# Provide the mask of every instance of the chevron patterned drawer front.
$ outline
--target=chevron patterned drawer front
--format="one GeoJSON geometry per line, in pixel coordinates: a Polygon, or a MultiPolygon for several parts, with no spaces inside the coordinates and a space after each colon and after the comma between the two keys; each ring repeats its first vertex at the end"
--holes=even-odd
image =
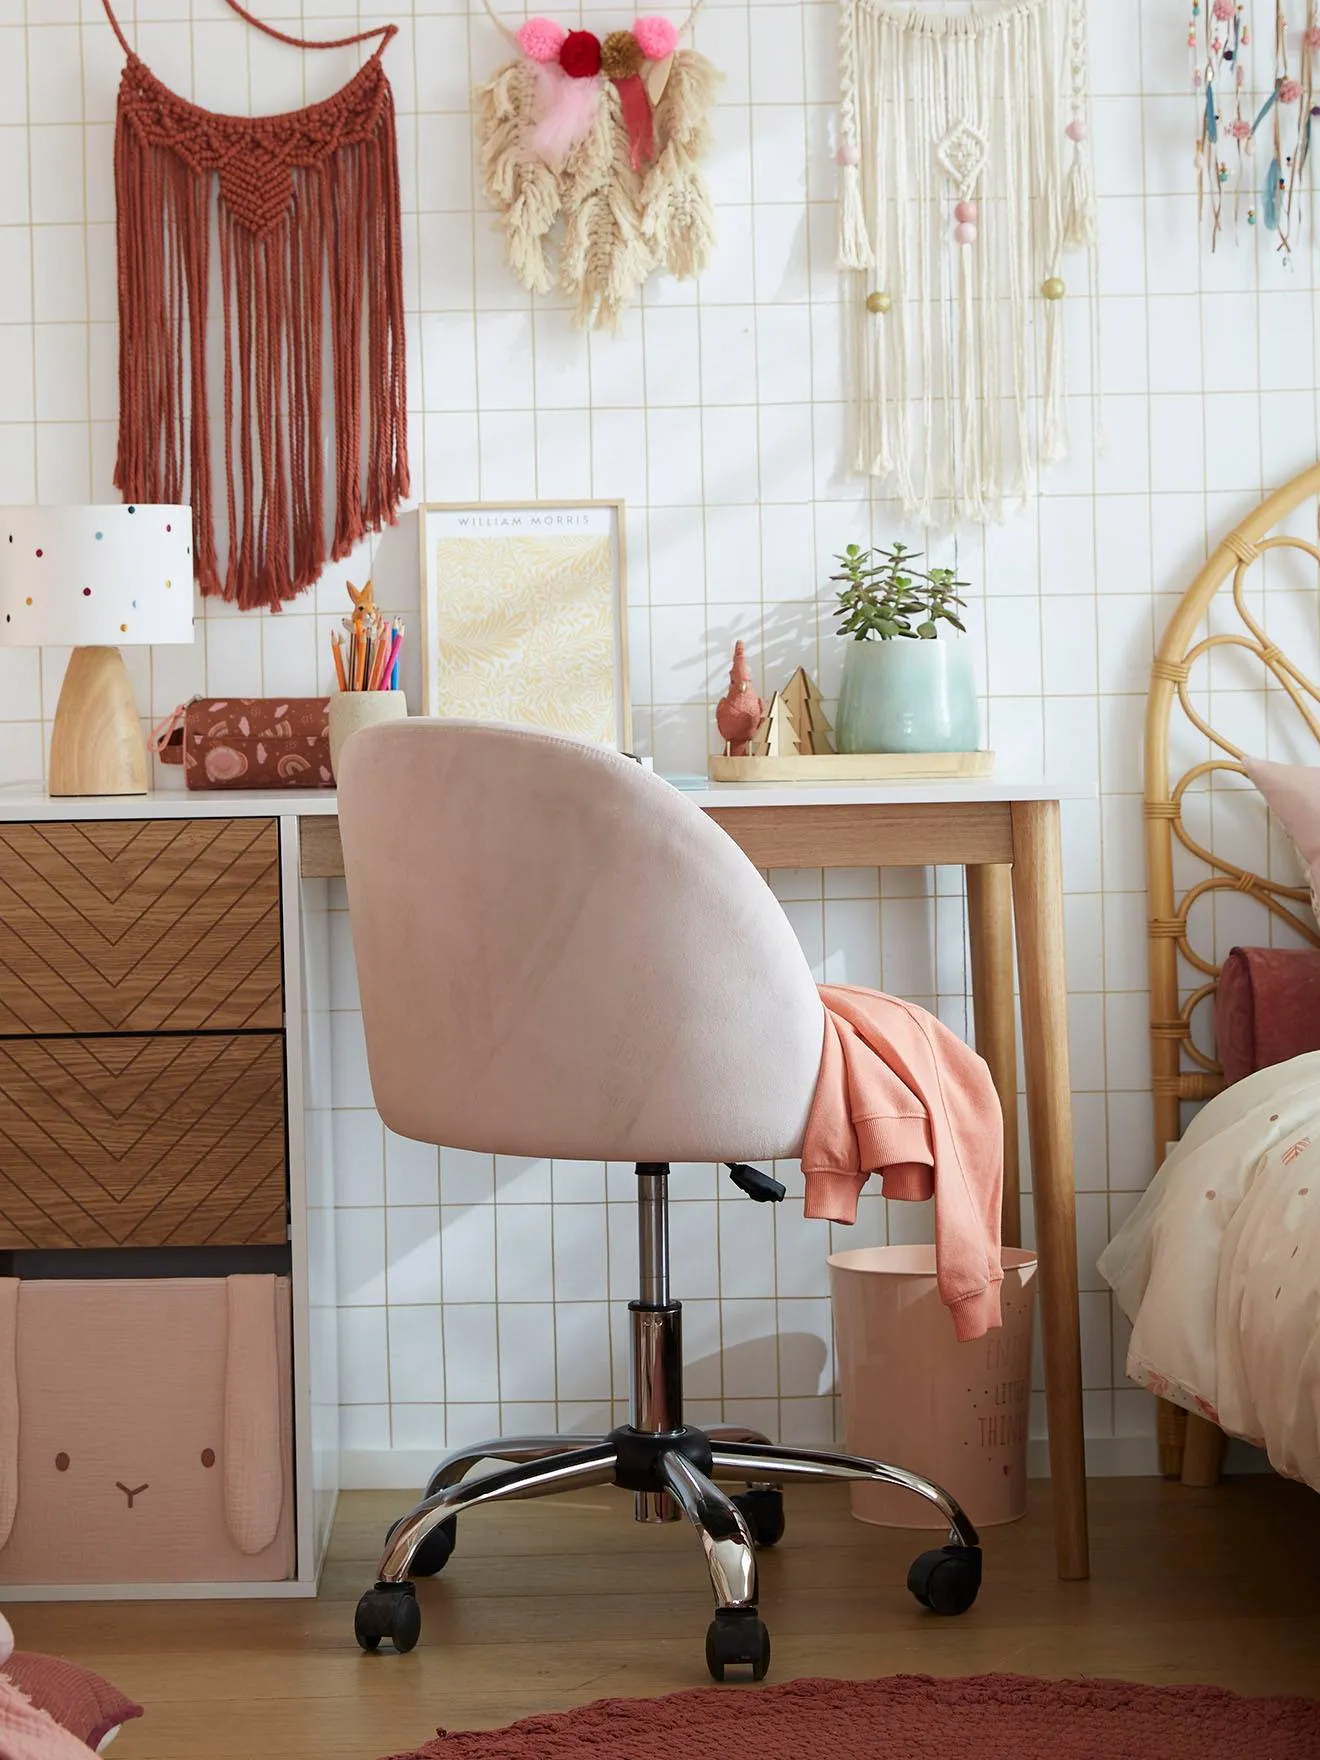
{"type": "Polygon", "coordinates": [[[283,1035],[252,1033],[239,1035],[66,1038],[19,1037],[0,1040],[0,1249],[283,1244],[287,1238],[283,1035]]]}
{"type": "Polygon", "coordinates": [[[278,830],[274,819],[195,819],[180,822],[156,819],[0,825],[0,1035],[281,1029],[283,1018],[278,830]]]}

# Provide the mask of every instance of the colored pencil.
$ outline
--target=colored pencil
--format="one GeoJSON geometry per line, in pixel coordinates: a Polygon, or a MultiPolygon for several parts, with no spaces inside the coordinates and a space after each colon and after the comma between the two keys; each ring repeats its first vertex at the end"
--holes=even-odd
{"type": "Polygon", "coordinates": [[[396,624],[392,640],[388,645],[383,663],[380,670],[377,688],[382,690],[396,688],[398,656],[402,641],[402,631],[396,624]]]}

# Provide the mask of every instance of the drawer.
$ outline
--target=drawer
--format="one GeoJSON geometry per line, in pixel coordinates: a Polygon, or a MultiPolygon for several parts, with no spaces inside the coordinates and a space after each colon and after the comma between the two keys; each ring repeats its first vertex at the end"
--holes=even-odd
{"type": "Polygon", "coordinates": [[[282,1034],[236,1034],[0,1039],[0,1249],[279,1244],[287,1240],[285,1102],[282,1034]]]}
{"type": "Polygon", "coordinates": [[[276,1029],[282,1026],[282,1002],[278,828],[274,819],[227,819],[98,821],[18,824],[0,827],[0,1034],[25,1034],[276,1029]]]}

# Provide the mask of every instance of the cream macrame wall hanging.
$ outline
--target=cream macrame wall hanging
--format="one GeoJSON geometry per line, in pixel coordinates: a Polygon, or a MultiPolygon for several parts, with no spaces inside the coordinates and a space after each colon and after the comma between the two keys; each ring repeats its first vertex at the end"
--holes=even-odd
{"type": "Polygon", "coordinates": [[[1065,252],[1074,245],[1089,250],[1089,310],[1094,314],[1096,221],[1089,155],[1089,89],[1084,0],[974,0],[957,7],[900,0],[840,0],[840,267],[850,271],[856,470],[890,480],[908,513],[928,525],[962,517],[997,518],[1008,500],[1026,498],[1038,467],[1066,451],[1064,350],[1065,252]]]}
{"type": "Polygon", "coordinates": [[[531,18],[515,33],[499,20],[487,0],[487,11],[520,51],[477,95],[477,130],[484,187],[501,218],[511,268],[529,292],[547,293],[557,286],[571,298],[578,325],[613,328],[648,276],[662,266],[680,278],[698,274],[709,260],[714,233],[712,208],[700,164],[708,142],[708,110],[718,75],[703,55],[677,45],[696,8],[680,29],[664,18],[646,17],[601,39],[585,29],[568,30],[547,18],[531,18]]]}

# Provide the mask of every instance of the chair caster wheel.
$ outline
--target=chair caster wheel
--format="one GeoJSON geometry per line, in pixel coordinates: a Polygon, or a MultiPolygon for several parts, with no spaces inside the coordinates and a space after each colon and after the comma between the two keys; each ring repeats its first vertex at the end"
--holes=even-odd
{"type": "Polygon", "coordinates": [[[708,1629],[706,1640],[706,1657],[708,1669],[713,1679],[721,1684],[726,1680],[726,1668],[744,1666],[750,1668],[752,1681],[763,1680],[770,1666],[771,1648],[768,1630],[753,1609],[720,1609],[708,1629]]]}
{"type": "Polygon", "coordinates": [[[411,1651],[417,1643],[421,1628],[421,1613],[411,1581],[378,1585],[361,1597],[356,1609],[354,1627],[356,1640],[364,1651],[375,1652],[386,1637],[391,1640],[396,1651],[401,1654],[411,1651]]]}
{"type": "Polygon", "coordinates": [[[949,1545],[941,1549],[925,1552],[914,1561],[908,1573],[907,1587],[920,1603],[938,1615],[958,1615],[967,1611],[976,1601],[982,1578],[982,1556],[980,1548],[949,1545]]]}
{"type": "Polygon", "coordinates": [[[785,1531],[783,1491],[775,1487],[754,1487],[743,1493],[734,1495],[731,1500],[744,1516],[754,1543],[759,1548],[774,1547],[782,1538],[785,1531]]]}
{"type": "MultiPolygon", "coordinates": [[[[416,1551],[409,1567],[409,1575],[412,1579],[433,1577],[443,1570],[456,1546],[457,1517],[450,1517],[427,1535],[416,1551]]],[[[389,1528],[386,1538],[386,1546],[390,1543],[405,1518],[401,1518],[389,1528]]]]}

